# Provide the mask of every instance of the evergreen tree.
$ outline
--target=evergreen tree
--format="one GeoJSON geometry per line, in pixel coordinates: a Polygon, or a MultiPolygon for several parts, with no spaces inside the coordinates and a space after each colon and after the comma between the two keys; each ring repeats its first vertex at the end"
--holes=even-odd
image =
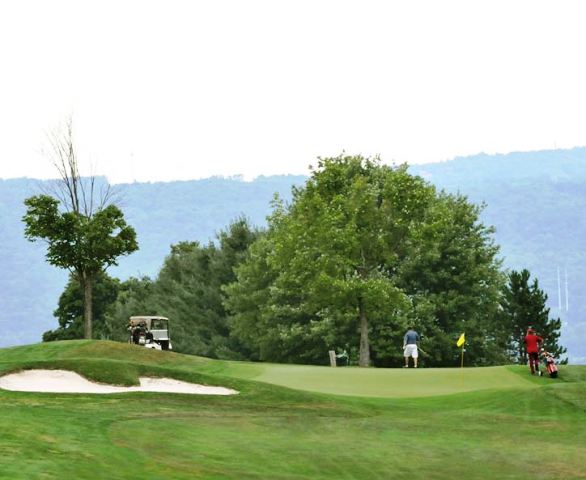
{"type": "Polygon", "coordinates": [[[117,338],[122,340],[126,337],[124,329],[131,315],[161,315],[170,318],[170,328],[174,350],[184,353],[188,353],[216,358],[241,358],[240,349],[237,338],[231,338],[228,317],[224,304],[225,294],[222,286],[235,280],[234,268],[242,261],[249,246],[259,235],[258,231],[250,227],[246,219],[240,218],[230,224],[228,228],[217,235],[217,242],[203,245],[197,242],[181,242],[172,246],[156,280],[144,279],[125,282],[110,322],[117,324],[117,338]]]}
{"type": "MultiPolygon", "coordinates": [[[[128,323],[130,316],[141,315],[164,316],[157,304],[156,298],[154,294],[155,290],[154,283],[149,277],[145,276],[140,278],[136,278],[132,277],[120,284],[117,298],[115,302],[105,315],[105,322],[109,326],[111,333],[111,339],[117,341],[126,342],[129,338],[128,323]]],[[[174,328],[172,323],[170,328],[174,328]]]]}
{"type": "Polygon", "coordinates": [[[519,272],[514,270],[509,273],[508,282],[505,287],[502,302],[503,324],[507,332],[510,355],[516,361],[522,364],[526,364],[528,359],[524,339],[528,328],[532,327],[544,340],[544,347],[558,359],[567,351],[558,343],[560,335],[561,323],[560,318],[549,318],[550,309],[546,307],[547,295],[540,288],[536,278],[530,283],[530,273],[526,268],[519,272]]]}

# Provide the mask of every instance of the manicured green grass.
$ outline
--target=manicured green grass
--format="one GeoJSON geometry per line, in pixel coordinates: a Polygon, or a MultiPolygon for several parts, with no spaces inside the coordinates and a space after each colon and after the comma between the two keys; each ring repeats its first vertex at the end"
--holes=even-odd
{"type": "Polygon", "coordinates": [[[252,376],[242,372],[242,366],[236,366],[233,375],[302,390],[343,395],[396,398],[407,397],[418,397],[442,395],[489,389],[528,389],[537,387],[534,383],[502,367],[451,369],[412,369],[364,369],[356,367],[344,368],[280,365],[272,364],[254,367],[256,371],[252,376]]]}
{"type": "Polygon", "coordinates": [[[139,375],[162,375],[190,381],[236,388],[241,394],[229,397],[144,393],[100,395],[48,394],[0,391],[0,479],[194,479],[395,479],[467,478],[554,479],[586,478],[586,367],[562,367],[560,381],[531,377],[523,367],[412,370],[309,367],[222,362],[107,342],[79,341],[37,345],[0,350],[0,373],[26,368],[68,368],[96,380],[126,384],[136,383],[139,375]]]}

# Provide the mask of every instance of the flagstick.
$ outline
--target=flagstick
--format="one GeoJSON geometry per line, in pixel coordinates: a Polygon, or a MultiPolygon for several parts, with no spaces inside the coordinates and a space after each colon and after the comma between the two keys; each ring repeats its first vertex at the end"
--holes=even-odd
{"type": "Polygon", "coordinates": [[[463,383],[464,381],[463,376],[463,372],[464,354],[464,344],[462,345],[461,356],[461,363],[460,378],[461,386],[463,389],[463,383]]]}
{"type": "Polygon", "coordinates": [[[463,370],[464,356],[464,346],[462,346],[461,357],[461,367],[463,370]]]}
{"type": "Polygon", "coordinates": [[[461,355],[461,362],[460,379],[462,385],[463,383],[463,374],[464,354],[464,349],[466,341],[465,338],[465,332],[463,332],[460,336],[457,342],[457,346],[462,348],[461,355]]]}

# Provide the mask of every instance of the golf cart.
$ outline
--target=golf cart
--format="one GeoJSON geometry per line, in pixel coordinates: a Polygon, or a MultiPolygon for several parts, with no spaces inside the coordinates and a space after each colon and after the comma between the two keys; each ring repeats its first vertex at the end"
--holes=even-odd
{"type": "Polygon", "coordinates": [[[141,345],[147,348],[162,350],[172,350],[172,346],[169,333],[169,319],[161,316],[132,316],[129,320],[128,330],[129,332],[129,342],[137,345],[141,345]]]}

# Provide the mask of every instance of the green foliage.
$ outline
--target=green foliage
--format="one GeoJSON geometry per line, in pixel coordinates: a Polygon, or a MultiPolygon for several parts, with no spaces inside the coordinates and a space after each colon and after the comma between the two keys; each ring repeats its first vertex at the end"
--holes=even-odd
{"type": "Polygon", "coordinates": [[[267,237],[263,235],[250,246],[245,258],[236,269],[238,280],[222,286],[226,296],[224,305],[232,315],[230,322],[231,337],[237,339],[244,346],[247,359],[258,360],[273,356],[279,353],[287,355],[280,345],[273,350],[277,343],[273,341],[274,332],[269,329],[271,315],[270,308],[263,308],[269,305],[270,287],[276,275],[267,262],[269,252],[271,245],[267,237]]]}
{"type": "Polygon", "coordinates": [[[36,195],[25,200],[27,211],[23,218],[26,238],[32,242],[42,238],[47,244],[47,261],[54,266],[71,270],[78,274],[84,272],[91,276],[112,265],[117,265],[117,258],[122,255],[126,255],[138,249],[134,228],[126,224],[122,211],[114,205],[109,205],[90,216],[75,212],[59,212],[59,200],[47,195],[36,195]]]}
{"type": "MultiPolygon", "coordinates": [[[[59,299],[58,307],[54,312],[54,316],[58,319],[59,325],[57,329],[48,331],[43,334],[43,341],[49,341],[79,339],[83,338],[84,331],[83,320],[84,307],[83,302],[83,291],[76,277],[70,274],[69,281],[59,299]]],[[[117,298],[120,287],[120,281],[109,276],[103,272],[99,272],[95,278],[93,289],[93,333],[98,338],[111,338],[111,327],[106,321],[106,313],[117,298]]]]}
{"type": "MultiPolygon", "coordinates": [[[[32,242],[40,239],[45,241],[47,245],[46,259],[52,265],[67,269],[74,274],[83,292],[84,318],[84,337],[92,339],[93,284],[98,274],[110,266],[117,265],[117,258],[122,255],[126,255],[138,249],[135,230],[125,222],[122,211],[114,205],[108,205],[94,212],[82,213],[78,208],[63,212],[59,211],[59,200],[47,195],[38,195],[25,199],[27,209],[23,219],[25,226],[25,237],[32,242]]],[[[72,200],[78,200],[75,193],[72,200]]],[[[74,183],[82,180],[77,178],[74,183]]]]}
{"type": "Polygon", "coordinates": [[[135,315],[164,315],[171,319],[171,333],[174,349],[180,352],[223,358],[240,358],[240,345],[230,337],[224,303],[223,285],[235,281],[234,267],[241,262],[249,246],[258,236],[259,232],[251,228],[246,219],[240,218],[233,222],[228,228],[217,235],[218,244],[210,243],[204,247],[197,242],[183,242],[173,245],[156,280],[152,281],[148,278],[132,279],[122,284],[121,293],[112,313],[109,317],[109,322],[116,326],[115,338],[121,340],[126,339],[125,327],[130,316],[135,315]]]}
{"type": "Polygon", "coordinates": [[[501,301],[503,322],[507,333],[508,344],[511,356],[514,360],[522,364],[526,364],[528,359],[524,340],[528,327],[533,327],[544,340],[544,348],[553,354],[555,358],[561,360],[561,356],[566,353],[566,349],[559,345],[561,322],[559,318],[550,318],[550,309],[546,307],[547,296],[540,287],[536,278],[530,283],[530,273],[526,268],[519,272],[514,270],[509,273],[508,281],[504,289],[504,294],[501,301]]]}
{"type": "Polygon", "coordinates": [[[414,248],[412,253],[403,263],[398,273],[398,283],[411,300],[413,308],[409,315],[423,336],[422,346],[428,355],[425,359],[425,364],[440,365],[453,365],[460,352],[456,345],[456,340],[462,332],[466,333],[467,341],[466,362],[470,365],[483,365],[498,364],[507,360],[503,335],[500,329],[498,313],[498,300],[504,280],[497,257],[498,249],[492,238],[493,228],[487,227],[479,221],[480,207],[470,204],[464,196],[440,193],[426,213],[424,222],[411,240],[414,248]]]}
{"type": "Polygon", "coordinates": [[[406,325],[416,319],[418,329],[436,345],[427,365],[452,365],[457,354],[454,342],[462,328],[470,329],[470,361],[474,364],[492,364],[503,358],[495,348],[493,325],[501,279],[496,258],[497,250],[490,237],[492,230],[478,222],[479,209],[468,203],[464,197],[438,193],[420,178],[408,174],[405,167],[392,168],[362,157],[342,156],[321,161],[304,188],[294,188],[292,204],[276,201],[266,237],[252,247],[246,261],[237,269],[238,281],[227,287],[228,298],[226,304],[232,313],[233,334],[251,350],[252,358],[273,361],[326,363],[328,350],[336,348],[358,349],[360,365],[369,365],[371,352],[376,365],[394,364],[402,357],[400,348],[406,325]]]}

